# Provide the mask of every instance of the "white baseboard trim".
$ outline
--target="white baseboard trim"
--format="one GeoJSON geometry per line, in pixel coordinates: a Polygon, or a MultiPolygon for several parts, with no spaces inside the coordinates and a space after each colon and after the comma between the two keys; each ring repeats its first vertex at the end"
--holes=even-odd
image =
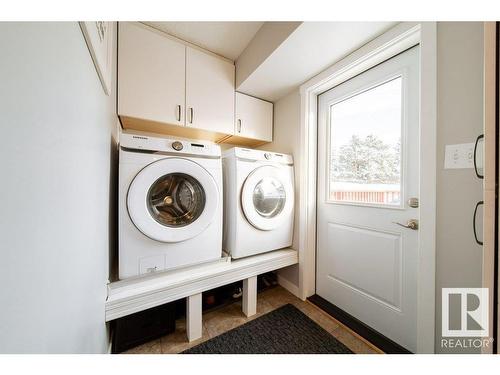
{"type": "Polygon", "coordinates": [[[297,297],[300,298],[299,293],[299,287],[280,275],[278,274],[277,278],[278,284],[291,293],[297,297]]]}

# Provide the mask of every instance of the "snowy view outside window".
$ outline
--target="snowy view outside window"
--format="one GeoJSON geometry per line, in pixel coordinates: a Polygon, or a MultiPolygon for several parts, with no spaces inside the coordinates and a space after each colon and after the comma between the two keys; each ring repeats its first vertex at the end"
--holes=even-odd
{"type": "Polygon", "coordinates": [[[392,80],[348,98],[331,106],[330,121],[330,175],[329,192],[331,201],[374,204],[399,205],[401,200],[401,164],[402,78],[398,77],[392,80]]]}

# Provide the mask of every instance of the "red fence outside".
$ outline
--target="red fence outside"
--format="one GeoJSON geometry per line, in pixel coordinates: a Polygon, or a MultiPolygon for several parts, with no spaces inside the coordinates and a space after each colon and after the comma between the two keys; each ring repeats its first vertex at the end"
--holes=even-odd
{"type": "Polygon", "coordinates": [[[355,202],[366,203],[389,204],[394,203],[398,203],[400,200],[400,191],[333,191],[330,195],[331,199],[335,201],[355,202]]]}

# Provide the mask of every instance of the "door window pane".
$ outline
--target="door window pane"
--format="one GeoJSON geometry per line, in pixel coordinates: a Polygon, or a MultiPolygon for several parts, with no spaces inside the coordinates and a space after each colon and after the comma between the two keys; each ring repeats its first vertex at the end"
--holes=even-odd
{"type": "Polygon", "coordinates": [[[334,104],[330,108],[330,159],[329,182],[329,201],[389,205],[400,205],[401,199],[401,133],[402,111],[402,78],[399,77],[334,104]]]}
{"type": "Polygon", "coordinates": [[[182,227],[190,224],[196,220],[201,214],[205,206],[205,193],[200,183],[190,175],[179,173],[170,173],[156,180],[149,190],[147,198],[147,205],[150,213],[157,222],[168,227],[182,227]]]}

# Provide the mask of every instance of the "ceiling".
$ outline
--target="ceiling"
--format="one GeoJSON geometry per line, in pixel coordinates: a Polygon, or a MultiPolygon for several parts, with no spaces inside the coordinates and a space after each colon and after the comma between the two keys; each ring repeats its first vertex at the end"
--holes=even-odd
{"type": "Polygon", "coordinates": [[[395,22],[304,22],[293,31],[284,42],[280,45],[242,82],[238,82],[238,91],[271,101],[276,101],[304,82],[362,46],[395,25],[395,22]]]}
{"type": "Polygon", "coordinates": [[[144,22],[144,23],[190,43],[194,44],[231,60],[235,61],[263,24],[263,22],[144,22]]]}

